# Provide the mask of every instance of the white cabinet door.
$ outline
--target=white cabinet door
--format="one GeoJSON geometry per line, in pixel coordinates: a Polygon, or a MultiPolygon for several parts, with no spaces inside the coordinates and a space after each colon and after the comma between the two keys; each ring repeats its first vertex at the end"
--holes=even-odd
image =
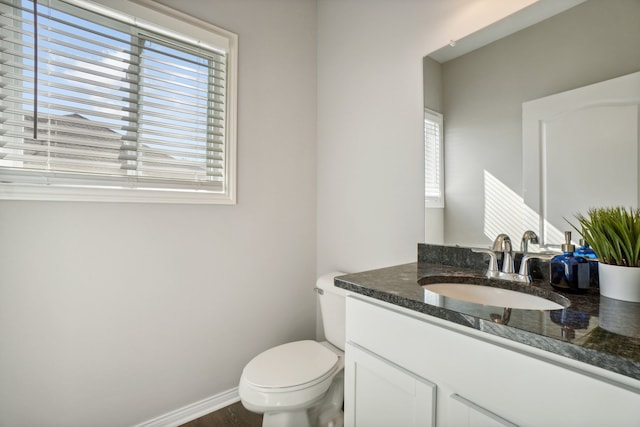
{"type": "Polygon", "coordinates": [[[351,344],[347,343],[345,364],[345,423],[347,427],[388,427],[393,426],[414,427],[435,427],[435,385],[369,352],[351,344]]]}
{"type": "Polygon", "coordinates": [[[517,427],[516,425],[481,407],[456,394],[450,395],[450,408],[449,425],[459,427],[517,427]]]}
{"type": "Polygon", "coordinates": [[[345,377],[345,406],[347,426],[375,426],[400,427],[417,425],[431,425],[435,413],[438,427],[520,426],[525,427],[551,426],[576,427],[640,427],[640,382],[618,376],[604,376],[597,368],[513,343],[497,337],[487,342],[491,335],[469,328],[464,328],[443,320],[398,312],[395,306],[349,296],[347,300],[347,339],[345,377]],[[438,387],[437,412],[433,407],[435,388],[434,383],[438,387]],[[431,412],[428,417],[421,411],[426,408],[431,412]],[[422,418],[430,421],[421,424],[422,418]]]}

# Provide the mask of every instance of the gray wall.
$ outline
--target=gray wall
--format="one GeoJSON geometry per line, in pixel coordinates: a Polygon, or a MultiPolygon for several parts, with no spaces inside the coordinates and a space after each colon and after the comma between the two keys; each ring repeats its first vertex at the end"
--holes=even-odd
{"type": "Polygon", "coordinates": [[[317,264],[319,273],[337,270],[352,272],[414,261],[416,257],[416,243],[424,241],[425,236],[422,59],[426,54],[508,15],[533,2],[529,0],[488,1],[484,0],[412,0],[400,1],[378,0],[318,0],[318,188],[318,255],[317,264]]]}
{"type": "Polygon", "coordinates": [[[637,21],[640,14],[640,0],[591,0],[570,10],[468,54],[443,64],[445,132],[445,167],[446,203],[444,225],[445,242],[450,243],[487,243],[491,240],[483,234],[483,171],[487,170],[517,195],[522,195],[521,157],[522,153],[521,106],[522,102],[631,73],[640,69],[640,26],[637,21]]]}
{"type": "Polygon", "coordinates": [[[423,72],[424,104],[428,109],[442,113],[443,111],[443,99],[442,64],[426,55],[423,59],[423,72]]]}
{"type": "Polygon", "coordinates": [[[295,339],[315,338],[315,250],[316,28],[316,2],[312,0],[191,0],[164,0],[165,3],[239,34],[238,204],[234,206],[206,206],[103,203],[0,202],[0,426],[124,426],[139,423],[236,387],[243,367],[252,357],[269,347],[295,339]]]}

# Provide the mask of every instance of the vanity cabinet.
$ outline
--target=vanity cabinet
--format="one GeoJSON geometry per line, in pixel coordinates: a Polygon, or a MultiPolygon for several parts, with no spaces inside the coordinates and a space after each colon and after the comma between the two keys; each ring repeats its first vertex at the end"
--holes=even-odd
{"type": "Polygon", "coordinates": [[[345,367],[350,374],[345,380],[345,389],[350,391],[345,397],[345,406],[353,409],[348,414],[349,419],[345,424],[354,426],[381,427],[397,426],[410,427],[435,427],[435,385],[368,351],[351,344],[346,344],[345,367]]]}
{"type": "Polygon", "coordinates": [[[345,425],[349,427],[400,426],[473,427],[526,426],[600,427],[606,425],[637,426],[640,418],[640,381],[463,326],[360,295],[347,296],[346,322],[347,343],[345,361],[345,425]]]}

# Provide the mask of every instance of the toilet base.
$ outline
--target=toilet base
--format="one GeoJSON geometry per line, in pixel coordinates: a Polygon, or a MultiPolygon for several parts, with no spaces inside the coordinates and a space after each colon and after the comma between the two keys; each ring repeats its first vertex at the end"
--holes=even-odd
{"type": "Polygon", "coordinates": [[[308,415],[306,410],[299,410],[301,411],[296,411],[273,413],[264,413],[262,427],[311,427],[308,415]]]}
{"type": "MultiPolygon", "coordinates": [[[[310,407],[293,410],[288,410],[280,412],[274,411],[272,412],[268,411],[263,413],[263,427],[343,427],[343,420],[344,416],[342,408],[344,397],[344,370],[337,373],[325,395],[316,403],[310,407]]],[[[242,402],[246,408],[255,412],[257,408],[247,407],[246,403],[242,402]]]]}
{"type": "Polygon", "coordinates": [[[313,408],[309,411],[310,417],[314,422],[316,427],[343,427],[343,420],[344,416],[342,408],[344,400],[344,369],[336,375],[332,384],[328,390],[321,404],[313,408]]]}
{"type": "Polygon", "coordinates": [[[262,427],[342,427],[344,424],[343,420],[344,416],[342,410],[340,410],[329,419],[326,417],[321,417],[320,423],[313,426],[312,425],[309,420],[309,415],[306,411],[271,413],[265,413],[263,416],[263,420],[262,427]]]}

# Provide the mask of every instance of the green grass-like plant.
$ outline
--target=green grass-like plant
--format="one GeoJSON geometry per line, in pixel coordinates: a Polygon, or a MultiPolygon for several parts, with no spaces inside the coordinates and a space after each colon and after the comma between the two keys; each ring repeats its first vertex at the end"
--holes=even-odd
{"type": "Polygon", "coordinates": [[[617,207],[593,208],[589,210],[587,216],[580,214],[576,215],[580,225],[580,229],[572,225],[582,235],[585,240],[597,254],[600,262],[613,265],[632,267],[640,267],[640,209],[617,207]]]}

